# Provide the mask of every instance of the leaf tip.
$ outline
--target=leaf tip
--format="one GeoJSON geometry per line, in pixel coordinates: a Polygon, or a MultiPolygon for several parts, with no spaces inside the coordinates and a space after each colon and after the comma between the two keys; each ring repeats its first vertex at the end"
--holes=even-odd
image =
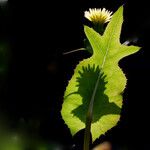
{"type": "Polygon", "coordinates": [[[86,34],[87,30],[88,30],[91,28],[86,25],[84,25],[84,31],[86,34]]]}
{"type": "Polygon", "coordinates": [[[116,16],[120,15],[123,16],[123,10],[124,8],[122,4],[113,15],[113,17],[116,16]]]}
{"type": "Polygon", "coordinates": [[[118,10],[121,10],[119,11],[123,12],[124,6],[125,5],[121,5],[118,10]]]}

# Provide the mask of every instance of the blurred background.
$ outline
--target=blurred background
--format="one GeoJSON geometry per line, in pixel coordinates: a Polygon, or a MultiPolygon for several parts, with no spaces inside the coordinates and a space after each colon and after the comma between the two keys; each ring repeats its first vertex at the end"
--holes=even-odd
{"type": "Polygon", "coordinates": [[[69,130],[62,119],[60,114],[61,106],[63,102],[63,95],[66,86],[73,73],[73,70],[78,62],[84,58],[90,57],[87,52],[81,51],[65,55],[62,54],[77,48],[83,47],[84,32],[83,31],[83,24],[90,24],[84,17],[84,11],[90,8],[100,8],[104,7],[115,12],[120,5],[124,5],[124,21],[121,38],[121,43],[129,39],[132,43],[142,47],[141,51],[124,59],[120,62],[120,66],[128,79],[128,83],[124,95],[124,103],[122,113],[121,120],[116,127],[109,131],[95,142],[92,147],[104,141],[111,141],[114,150],[139,150],[146,150],[150,148],[149,135],[150,128],[149,117],[150,111],[149,106],[150,64],[149,40],[150,28],[150,23],[149,2],[145,0],[141,1],[131,0],[78,0],[74,1],[60,0],[53,1],[43,0],[30,1],[20,0],[0,0],[0,146],[2,150],[22,150],[22,146],[27,150],[54,150],[58,149],[71,150],[80,150],[82,146],[83,131],[72,137],[69,130]]]}

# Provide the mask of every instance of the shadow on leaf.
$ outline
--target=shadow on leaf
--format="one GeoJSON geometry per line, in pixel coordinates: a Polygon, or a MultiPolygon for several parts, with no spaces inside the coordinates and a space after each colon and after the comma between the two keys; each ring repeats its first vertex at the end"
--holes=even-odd
{"type": "MultiPolygon", "coordinates": [[[[86,67],[82,67],[82,70],[78,72],[79,75],[76,80],[77,82],[78,91],[70,94],[79,94],[82,98],[82,105],[81,105],[72,111],[72,114],[77,117],[83,122],[85,123],[86,121],[86,116],[89,106],[89,105],[93,92],[96,83],[99,75],[100,74],[100,70],[98,66],[96,68],[94,64],[92,67],[89,65],[86,67]]],[[[110,103],[108,97],[104,92],[106,88],[105,87],[107,83],[107,82],[104,81],[106,76],[105,77],[103,73],[101,73],[101,76],[99,81],[97,90],[95,96],[93,112],[93,118],[92,123],[93,123],[97,121],[103,116],[110,114],[120,114],[120,108],[114,103],[110,103]]]]}

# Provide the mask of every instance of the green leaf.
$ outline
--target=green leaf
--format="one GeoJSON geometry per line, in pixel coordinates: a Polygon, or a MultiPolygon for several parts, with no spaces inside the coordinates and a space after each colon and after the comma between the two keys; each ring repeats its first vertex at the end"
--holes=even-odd
{"type": "Polygon", "coordinates": [[[92,137],[93,141],[101,135],[116,125],[120,118],[120,114],[122,106],[122,94],[125,88],[126,84],[126,78],[122,71],[118,65],[119,60],[126,56],[127,56],[136,52],[141,48],[134,46],[129,46],[121,45],[120,40],[120,35],[123,19],[123,7],[120,7],[113,16],[109,24],[108,24],[104,33],[102,36],[91,28],[85,26],[84,30],[87,37],[93,49],[93,55],[89,58],[82,61],[78,64],[70,81],[66,89],[64,97],[64,101],[61,112],[63,118],[65,122],[69,127],[72,134],[73,135],[83,128],[85,128],[87,112],[89,107],[93,107],[93,112],[91,128],[92,137]],[[91,103],[92,99],[94,101],[91,103]]]}

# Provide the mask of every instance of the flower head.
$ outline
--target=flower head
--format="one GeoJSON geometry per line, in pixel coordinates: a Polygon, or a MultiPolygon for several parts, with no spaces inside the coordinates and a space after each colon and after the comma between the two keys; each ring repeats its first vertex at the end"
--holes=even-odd
{"type": "Polygon", "coordinates": [[[112,12],[105,9],[106,8],[100,9],[95,9],[97,8],[91,9],[90,7],[89,11],[85,11],[85,15],[84,13],[85,18],[86,18],[92,22],[96,24],[96,23],[101,24],[103,24],[109,22],[112,16],[112,12]]]}

